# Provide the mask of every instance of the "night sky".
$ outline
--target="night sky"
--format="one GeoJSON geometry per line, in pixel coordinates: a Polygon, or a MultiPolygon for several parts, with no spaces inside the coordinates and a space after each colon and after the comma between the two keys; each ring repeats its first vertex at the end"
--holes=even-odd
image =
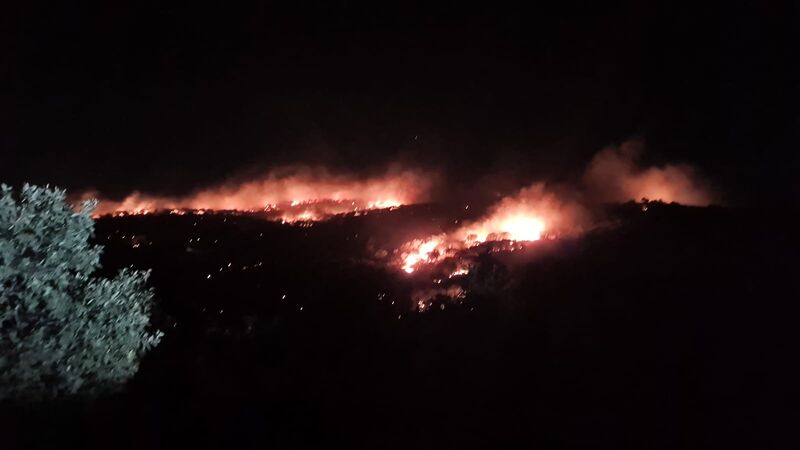
{"type": "Polygon", "coordinates": [[[647,142],[647,163],[692,162],[723,192],[730,203],[795,202],[800,191],[795,177],[800,130],[799,9],[796,3],[729,1],[715,7],[664,6],[558,2],[517,10],[491,2],[475,8],[458,1],[435,7],[412,2],[357,4],[349,1],[287,7],[264,4],[233,7],[226,1],[208,7],[112,2],[90,6],[19,6],[1,19],[0,51],[0,182],[54,183],[72,190],[95,188],[114,197],[136,189],[154,193],[183,193],[244,172],[253,173],[288,163],[321,164],[348,171],[374,171],[392,162],[440,169],[452,183],[469,183],[495,171],[528,180],[564,180],[577,175],[595,151],[633,137],[647,142]]]}

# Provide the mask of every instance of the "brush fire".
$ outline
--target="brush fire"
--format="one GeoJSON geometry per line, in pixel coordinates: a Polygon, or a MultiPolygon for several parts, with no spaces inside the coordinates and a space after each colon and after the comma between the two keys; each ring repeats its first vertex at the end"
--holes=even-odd
{"type": "MultiPolygon", "coordinates": [[[[203,214],[209,211],[236,213],[262,213],[266,218],[287,223],[318,221],[339,214],[363,214],[373,210],[394,208],[427,200],[427,193],[433,178],[423,172],[407,171],[391,171],[382,176],[365,178],[342,175],[332,175],[325,169],[289,168],[276,171],[261,179],[238,183],[229,183],[213,188],[201,190],[187,196],[172,197],[147,195],[135,192],[120,201],[103,200],[96,211],[95,216],[110,216],[143,215],[167,211],[173,214],[203,214]]],[[[83,194],[82,198],[97,197],[94,192],[83,194]]]]}
{"type": "MultiPolygon", "coordinates": [[[[371,241],[371,260],[398,273],[415,286],[410,295],[413,309],[425,312],[438,301],[462,301],[468,294],[467,282],[480,255],[496,253],[504,254],[537,247],[539,241],[577,236],[601,225],[601,221],[593,212],[600,203],[629,201],[647,197],[667,202],[675,201],[692,205],[709,204],[711,197],[690,166],[672,165],[662,167],[640,168],[635,165],[639,150],[635,143],[626,143],[618,148],[610,147],[597,154],[585,170],[581,187],[534,183],[496,201],[477,216],[447,218],[432,232],[409,233],[403,225],[392,227],[389,233],[412,238],[395,240],[394,244],[371,241]]],[[[102,201],[96,216],[116,217],[158,214],[183,215],[250,216],[304,228],[336,216],[358,217],[377,210],[390,211],[403,207],[442,199],[432,198],[431,191],[437,175],[419,170],[391,170],[379,176],[361,177],[333,174],[326,169],[290,168],[275,171],[260,179],[203,189],[183,197],[155,196],[133,193],[119,202],[102,201]]],[[[460,209],[464,212],[476,213],[467,206],[460,209]]],[[[640,210],[648,210],[646,202],[640,210]]]]}

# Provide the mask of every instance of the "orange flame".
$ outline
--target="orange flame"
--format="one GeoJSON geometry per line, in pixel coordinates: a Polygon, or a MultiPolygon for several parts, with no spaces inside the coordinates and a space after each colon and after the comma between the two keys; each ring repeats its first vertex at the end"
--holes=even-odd
{"type": "Polygon", "coordinates": [[[415,268],[418,264],[437,259],[446,254],[446,248],[443,247],[445,243],[446,236],[442,237],[435,236],[424,240],[415,240],[403,245],[407,250],[404,254],[402,268],[406,273],[410,273],[414,272],[415,268]]]}
{"type": "MultiPolygon", "coordinates": [[[[544,184],[538,183],[521,190],[515,195],[504,198],[489,210],[483,218],[448,233],[410,241],[400,247],[400,267],[407,273],[412,273],[423,265],[435,263],[452,256],[461,250],[487,242],[496,241],[530,242],[561,234],[579,231],[584,220],[584,209],[574,202],[560,200],[552,193],[545,190],[544,184]]],[[[460,268],[457,275],[463,275],[469,271],[465,268],[460,268]]]]}

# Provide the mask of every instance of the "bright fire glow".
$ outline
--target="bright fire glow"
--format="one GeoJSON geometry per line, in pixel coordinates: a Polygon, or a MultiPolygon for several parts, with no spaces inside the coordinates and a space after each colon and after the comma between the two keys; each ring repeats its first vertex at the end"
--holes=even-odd
{"type": "Polygon", "coordinates": [[[505,233],[507,233],[512,240],[525,241],[532,241],[539,240],[544,230],[544,224],[540,219],[533,217],[518,216],[509,219],[501,225],[501,230],[505,233]]]}
{"type": "MultiPolygon", "coordinates": [[[[553,193],[546,191],[544,184],[538,183],[521,190],[515,195],[504,198],[494,206],[480,219],[448,233],[410,241],[401,246],[399,266],[407,273],[413,273],[423,265],[433,264],[454,256],[461,251],[487,242],[506,241],[523,243],[537,241],[547,236],[551,238],[559,234],[573,232],[579,230],[584,214],[583,210],[577,203],[558,199],[553,193]]],[[[507,249],[512,250],[519,247],[512,246],[507,249]]]]}
{"type": "Polygon", "coordinates": [[[466,240],[471,243],[482,243],[488,241],[502,240],[523,241],[535,241],[540,239],[545,229],[545,225],[542,219],[532,214],[518,213],[506,217],[491,218],[465,231],[467,235],[466,240]]]}

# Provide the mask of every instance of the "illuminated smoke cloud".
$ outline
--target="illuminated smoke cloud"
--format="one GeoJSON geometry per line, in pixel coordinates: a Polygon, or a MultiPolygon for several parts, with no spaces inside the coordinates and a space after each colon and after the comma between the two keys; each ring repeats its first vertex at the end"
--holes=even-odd
{"type": "Polygon", "coordinates": [[[696,206],[706,206],[712,203],[713,199],[707,186],[697,175],[696,171],[692,166],[684,164],[671,164],[660,167],[641,168],[637,166],[637,158],[641,152],[641,145],[633,140],[618,147],[609,147],[596,154],[590,163],[584,175],[584,182],[589,191],[590,196],[598,201],[607,202],[622,202],[641,199],[658,200],[696,206]]]}

